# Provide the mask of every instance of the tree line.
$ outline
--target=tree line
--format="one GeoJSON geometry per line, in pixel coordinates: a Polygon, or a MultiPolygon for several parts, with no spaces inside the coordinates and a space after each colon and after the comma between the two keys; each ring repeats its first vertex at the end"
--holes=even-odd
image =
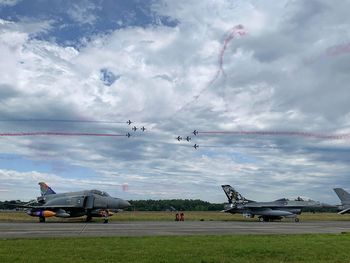
{"type": "MultiPolygon", "coordinates": [[[[224,203],[212,203],[204,201],[197,199],[194,200],[190,199],[181,199],[159,200],[153,200],[129,200],[132,206],[124,210],[127,211],[221,211],[224,207],[224,203]]],[[[24,202],[20,200],[13,200],[9,201],[0,201],[0,210],[11,210],[16,208],[15,204],[16,205],[24,205],[29,202],[24,202]]],[[[335,208],[306,208],[302,210],[305,212],[335,212],[338,210],[335,208]]]]}

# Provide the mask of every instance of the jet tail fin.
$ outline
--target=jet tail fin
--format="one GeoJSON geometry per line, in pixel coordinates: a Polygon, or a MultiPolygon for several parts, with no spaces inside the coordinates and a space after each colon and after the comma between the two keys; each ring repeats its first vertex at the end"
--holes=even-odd
{"type": "Polygon", "coordinates": [[[235,190],[232,186],[228,185],[222,185],[223,190],[225,193],[228,199],[229,203],[234,203],[248,201],[248,200],[243,197],[240,193],[235,190]]]}
{"type": "Polygon", "coordinates": [[[49,186],[44,182],[39,182],[41,194],[41,196],[51,195],[52,194],[56,194],[56,192],[49,186]]]}
{"type": "Polygon", "coordinates": [[[350,194],[348,192],[341,188],[335,188],[333,189],[341,201],[342,204],[350,204],[350,194]]]}

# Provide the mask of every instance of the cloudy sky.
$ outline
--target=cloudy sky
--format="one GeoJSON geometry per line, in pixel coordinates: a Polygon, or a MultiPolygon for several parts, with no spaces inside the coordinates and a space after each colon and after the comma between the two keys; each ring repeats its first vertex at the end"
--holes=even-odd
{"type": "Polygon", "coordinates": [[[0,200],[18,199],[30,200],[39,194],[38,181],[45,181],[58,192],[95,188],[108,191],[111,195],[129,199],[158,199],[181,198],[200,199],[212,202],[225,202],[226,198],[221,189],[220,184],[231,184],[246,197],[266,201],[283,197],[304,196],[331,203],[339,202],[331,188],[340,187],[350,190],[350,26],[350,1],[331,2],[324,0],[263,0],[240,1],[236,0],[209,1],[105,0],[90,1],[48,0],[0,0],[0,196],[0,200]],[[9,136],[22,133],[41,133],[45,132],[64,133],[64,135],[9,136]],[[175,140],[179,136],[191,136],[191,142],[175,140]],[[146,131],[131,131],[133,125],[139,128],[145,125],[146,131]],[[92,136],[93,134],[115,134],[123,136],[92,136]],[[87,134],[91,136],[66,136],[72,133],[87,134]],[[200,131],[197,136],[191,134],[194,129],[200,131]],[[134,122],[130,126],[125,123],[129,119],[134,122]],[[196,150],[192,147],[195,143],[200,146],[196,150]],[[124,136],[130,131],[131,138],[124,136]],[[227,133],[204,133],[213,131],[227,133]]]}

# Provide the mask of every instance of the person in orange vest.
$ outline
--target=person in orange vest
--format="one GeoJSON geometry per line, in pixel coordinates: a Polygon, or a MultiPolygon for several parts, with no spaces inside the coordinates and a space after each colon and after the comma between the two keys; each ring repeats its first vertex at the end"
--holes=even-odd
{"type": "Polygon", "coordinates": [[[181,213],[180,216],[180,221],[184,221],[184,213],[181,213]]]}

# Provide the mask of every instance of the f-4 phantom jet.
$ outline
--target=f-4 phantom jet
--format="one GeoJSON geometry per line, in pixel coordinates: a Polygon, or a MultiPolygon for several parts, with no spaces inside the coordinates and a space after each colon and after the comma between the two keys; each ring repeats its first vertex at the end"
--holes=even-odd
{"type": "Polygon", "coordinates": [[[294,222],[299,222],[299,218],[296,216],[301,214],[303,208],[313,208],[328,207],[329,205],[318,202],[311,200],[305,200],[299,197],[294,200],[290,200],[285,198],[279,199],[275,201],[269,202],[258,202],[246,199],[238,192],[234,188],[229,185],[221,185],[228,199],[229,203],[225,205],[223,212],[232,213],[240,213],[244,216],[250,218],[254,218],[254,216],[258,216],[260,222],[264,221],[266,222],[275,220],[279,220],[283,218],[294,218],[294,222]]]}
{"type": "Polygon", "coordinates": [[[129,207],[131,205],[128,201],[118,198],[111,197],[108,193],[98,190],[88,190],[76,192],[71,192],[56,194],[56,192],[44,182],[39,182],[41,194],[37,199],[38,205],[33,206],[29,205],[24,205],[20,207],[29,208],[26,213],[31,216],[39,217],[39,222],[45,222],[46,217],[58,217],[65,218],[86,216],[86,220],[87,222],[91,221],[93,217],[105,217],[105,223],[108,223],[108,216],[113,215],[113,212],[117,212],[121,209],[129,207]]]}

